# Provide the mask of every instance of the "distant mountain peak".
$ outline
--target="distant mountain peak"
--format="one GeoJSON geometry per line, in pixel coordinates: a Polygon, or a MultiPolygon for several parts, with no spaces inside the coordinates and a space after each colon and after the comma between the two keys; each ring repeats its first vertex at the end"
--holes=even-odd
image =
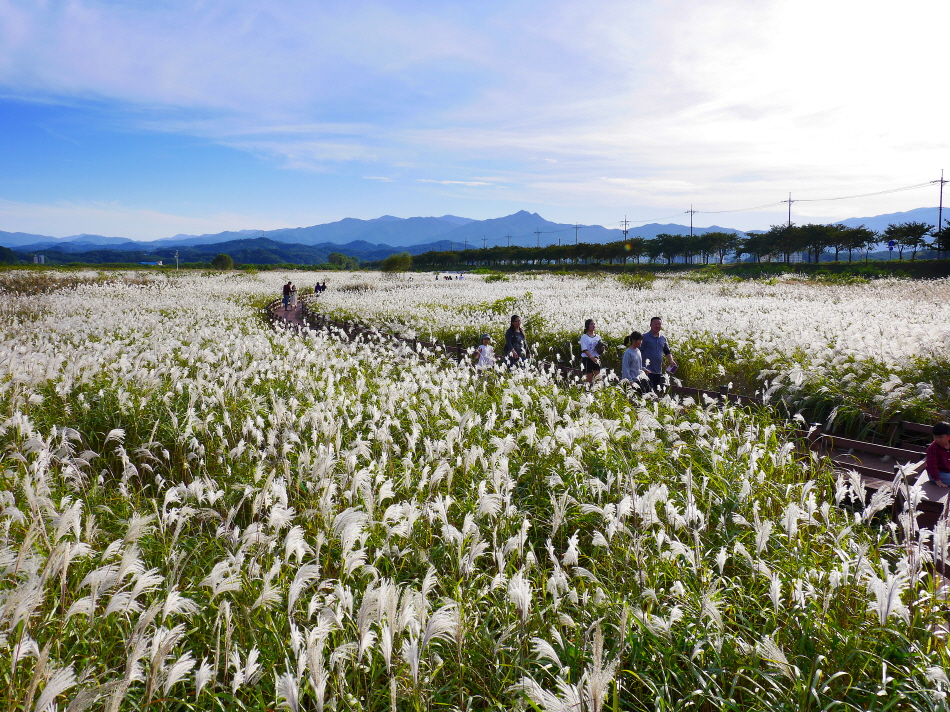
{"type": "Polygon", "coordinates": [[[472,222],[476,222],[474,219],[466,218],[447,214],[439,217],[437,219],[459,225],[464,225],[472,222]]]}
{"type": "Polygon", "coordinates": [[[384,215],[377,218],[368,220],[367,222],[394,221],[401,221],[405,219],[389,215],[384,215]]]}

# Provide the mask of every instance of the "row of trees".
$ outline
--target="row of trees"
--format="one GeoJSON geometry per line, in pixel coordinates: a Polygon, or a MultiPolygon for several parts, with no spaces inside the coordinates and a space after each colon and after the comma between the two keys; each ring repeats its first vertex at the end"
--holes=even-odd
{"type": "Polygon", "coordinates": [[[691,264],[723,263],[729,258],[736,261],[791,261],[793,256],[800,254],[809,262],[820,262],[823,255],[833,253],[835,262],[846,252],[850,263],[856,253],[866,261],[873,246],[893,241],[900,260],[908,250],[913,261],[918,251],[930,248],[944,254],[950,249],[950,219],[943,230],[935,233],[932,225],[914,222],[890,225],[880,233],[861,226],[851,227],[840,225],[775,225],[765,232],[745,235],[722,232],[710,232],[693,235],[660,234],[654,239],[635,237],[622,241],[600,244],[586,243],[540,247],[499,246],[486,249],[473,249],[458,251],[429,251],[413,258],[413,263],[420,267],[489,266],[508,264],[534,264],[541,265],[598,263],[617,264],[639,263],[643,260],[671,264],[678,261],[691,264]]]}

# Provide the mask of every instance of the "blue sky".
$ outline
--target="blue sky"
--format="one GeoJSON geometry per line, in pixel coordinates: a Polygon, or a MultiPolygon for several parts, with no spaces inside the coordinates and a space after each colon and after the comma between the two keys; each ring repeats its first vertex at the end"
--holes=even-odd
{"type": "MultiPolygon", "coordinates": [[[[782,200],[855,195],[934,180],[950,162],[943,34],[950,21],[950,3],[739,0],[594,2],[313,2],[32,0],[0,0],[0,229],[62,236],[84,232],[149,239],[184,233],[307,225],[349,217],[456,214],[481,219],[527,209],[557,221],[608,224],[681,215],[690,207],[710,211],[761,205],[782,200]]],[[[872,198],[793,205],[795,219],[829,220],[936,205],[936,187],[872,198]]],[[[696,223],[756,228],[781,220],[784,207],[695,217],[696,223]]]]}

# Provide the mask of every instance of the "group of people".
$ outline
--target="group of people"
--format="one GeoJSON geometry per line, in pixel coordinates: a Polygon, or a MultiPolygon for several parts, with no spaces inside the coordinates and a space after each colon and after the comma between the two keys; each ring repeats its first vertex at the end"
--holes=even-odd
{"type": "MultiPolygon", "coordinates": [[[[526,337],[521,325],[521,319],[519,315],[512,315],[510,322],[510,326],[506,332],[503,360],[506,366],[510,369],[524,366],[529,358],[529,349],[526,337]]],[[[476,360],[476,366],[481,369],[495,367],[497,360],[489,333],[481,336],[481,345],[477,348],[475,356],[476,360]]]]}
{"type": "MultiPolygon", "coordinates": [[[[623,341],[627,347],[623,355],[621,375],[634,389],[642,393],[650,391],[659,392],[665,384],[664,373],[674,374],[678,367],[666,338],[660,332],[663,327],[661,317],[652,317],[648,332],[632,331],[623,341]],[[664,368],[664,363],[668,358],[669,365],[664,368]]],[[[601,360],[607,346],[596,333],[596,322],[587,318],[580,342],[582,367],[588,384],[592,383],[598,372],[602,369],[601,360]]],[[[503,359],[508,369],[523,366],[529,357],[529,349],[519,315],[513,315],[505,337],[503,359]]],[[[477,368],[492,368],[497,360],[489,334],[483,334],[475,356],[477,368]]]]}
{"type": "MultiPolygon", "coordinates": [[[[624,351],[621,367],[621,378],[629,383],[632,387],[640,392],[660,392],[665,382],[664,373],[674,374],[678,367],[666,338],[660,332],[663,327],[661,317],[652,317],[649,330],[645,334],[635,330],[624,338],[624,345],[628,348],[624,351]],[[665,359],[669,359],[669,365],[664,368],[665,359]]],[[[596,333],[596,322],[589,318],[585,323],[585,332],[580,338],[583,368],[588,384],[592,383],[596,375],[601,369],[601,358],[606,349],[606,345],[596,333]]]]}
{"type": "Polygon", "coordinates": [[[284,311],[291,309],[295,309],[297,305],[297,287],[289,281],[283,286],[283,303],[284,311]]]}
{"type": "MultiPolygon", "coordinates": [[[[297,287],[289,280],[283,287],[283,305],[284,311],[295,309],[297,305],[298,293],[297,287]]],[[[319,294],[327,290],[326,281],[315,283],[314,294],[319,294]]]]}

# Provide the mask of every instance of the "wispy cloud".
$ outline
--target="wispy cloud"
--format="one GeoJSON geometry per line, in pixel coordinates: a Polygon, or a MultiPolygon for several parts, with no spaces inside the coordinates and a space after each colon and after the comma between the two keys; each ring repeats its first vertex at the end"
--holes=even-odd
{"type": "Polygon", "coordinates": [[[425,179],[421,178],[416,180],[417,182],[426,183],[432,183],[444,185],[458,185],[474,187],[483,186],[490,186],[492,183],[480,181],[469,181],[447,180],[443,180],[425,179]]]}

